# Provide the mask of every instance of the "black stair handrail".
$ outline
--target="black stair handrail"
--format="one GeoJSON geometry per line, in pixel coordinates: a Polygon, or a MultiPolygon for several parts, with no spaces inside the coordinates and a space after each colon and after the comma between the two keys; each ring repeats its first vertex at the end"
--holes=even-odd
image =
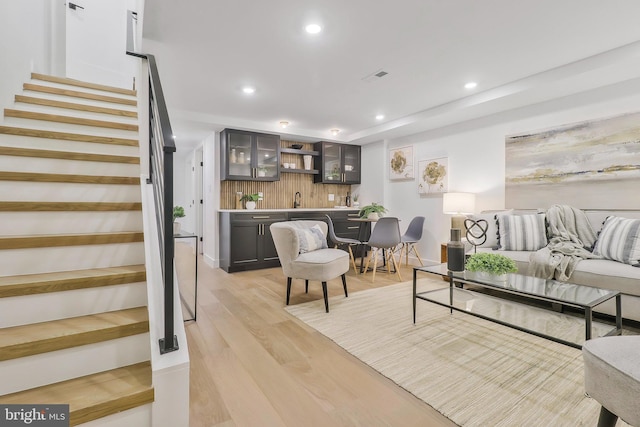
{"type": "Polygon", "coordinates": [[[153,185],[156,214],[164,288],[164,337],[159,340],[161,355],[179,349],[177,337],[174,333],[174,263],[173,214],[173,154],[176,150],[175,144],[155,58],[153,55],[127,51],[127,54],[147,60],[149,76],[149,176],[146,182],[153,185]]]}

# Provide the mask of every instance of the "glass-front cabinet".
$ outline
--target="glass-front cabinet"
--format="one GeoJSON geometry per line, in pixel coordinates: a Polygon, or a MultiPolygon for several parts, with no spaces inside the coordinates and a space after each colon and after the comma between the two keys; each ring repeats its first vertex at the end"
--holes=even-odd
{"type": "Polygon", "coordinates": [[[314,144],[314,150],[318,151],[319,155],[315,160],[315,169],[319,169],[319,174],[314,176],[314,182],[345,184],[359,184],[361,179],[361,147],[357,145],[351,145],[322,141],[314,144]]]}
{"type": "Polygon", "coordinates": [[[280,137],[276,135],[266,134],[230,129],[225,129],[220,133],[221,149],[221,180],[279,181],[280,177],[280,137]]]}

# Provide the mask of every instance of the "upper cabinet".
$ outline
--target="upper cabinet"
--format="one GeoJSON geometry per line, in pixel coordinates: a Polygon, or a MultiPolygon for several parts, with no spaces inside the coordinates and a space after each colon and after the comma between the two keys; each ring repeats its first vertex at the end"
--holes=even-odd
{"type": "Polygon", "coordinates": [[[224,129],[220,134],[221,150],[221,180],[279,181],[280,177],[280,137],[275,135],[228,129],[224,129]]]}
{"type": "Polygon", "coordinates": [[[319,174],[314,176],[314,182],[341,184],[360,184],[361,178],[361,147],[358,145],[351,145],[322,141],[314,144],[314,150],[319,152],[319,156],[315,158],[315,169],[319,169],[319,174]]]}

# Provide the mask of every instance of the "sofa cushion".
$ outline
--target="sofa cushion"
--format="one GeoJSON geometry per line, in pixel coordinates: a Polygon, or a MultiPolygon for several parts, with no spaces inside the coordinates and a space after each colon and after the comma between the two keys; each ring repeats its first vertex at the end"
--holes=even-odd
{"type": "Polygon", "coordinates": [[[531,215],[497,215],[500,250],[525,251],[535,251],[546,246],[547,242],[545,222],[545,214],[535,214],[531,215]]]}
{"type": "Polygon", "coordinates": [[[296,230],[298,236],[299,242],[299,253],[301,254],[314,251],[320,249],[327,248],[326,240],[321,228],[317,225],[305,229],[301,228],[296,230]]]}
{"type": "Polygon", "coordinates": [[[614,216],[609,216],[606,220],[602,229],[597,238],[594,248],[594,254],[610,260],[618,261],[626,264],[635,265],[639,264],[640,258],[640,220],[636,219],[631,219],[614,216]]]}

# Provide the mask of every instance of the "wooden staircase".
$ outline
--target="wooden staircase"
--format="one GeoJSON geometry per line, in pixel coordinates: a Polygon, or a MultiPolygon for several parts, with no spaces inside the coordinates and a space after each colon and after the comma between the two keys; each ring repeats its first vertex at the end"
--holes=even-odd
{"type": "Polygon", "coordinates": [[[136,95],[134,91],[34,73],[16,97],[14,107],[5,109],[3,123],[0,127],[0,379],[0,403],[43,404],[65,403],[70,405],[70,426],[92,421],[91,425],[151,425],[151,403],[155,399],[151,379],[149,329],[142,223],[136,95]]]}

